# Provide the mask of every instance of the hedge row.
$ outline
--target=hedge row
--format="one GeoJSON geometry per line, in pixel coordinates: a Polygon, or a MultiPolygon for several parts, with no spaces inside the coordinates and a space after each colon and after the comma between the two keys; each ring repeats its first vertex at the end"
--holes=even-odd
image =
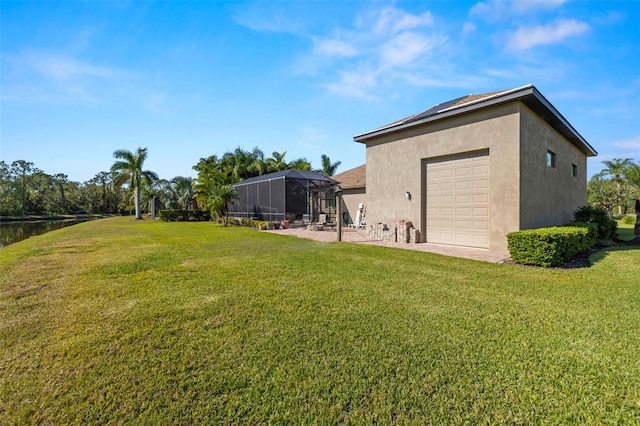
{"type": "Polygon", "coordinates": [[[511,233],[507,235],[509,252],[513,261],[521,264],[547,267],[552,266],[557,266],[571,259],[578,254],[587,250],[595,244],[598,228],[596,224],[590,223],[574,223],[566,226],[525,230],[511,233]]]}
{"type": "Polygon", "coordinates": [[[177,209],[173,210],[160,210],[159,215],[160,219],[164,221],[207,221],[211,220],[211,216],[209,212],[205,211],[197,210],[182,210],[177,209]]]}

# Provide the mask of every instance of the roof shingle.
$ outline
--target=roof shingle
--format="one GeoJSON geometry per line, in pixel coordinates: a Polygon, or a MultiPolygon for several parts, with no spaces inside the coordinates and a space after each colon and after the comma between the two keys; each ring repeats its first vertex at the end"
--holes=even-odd
{"type": "Polygon", "coordinates": [[[340,183],[340,185],[343,189],[362,188],[366,187],[366,164],[365,164],[346,171],[336,175],[332,176],[333,179],[340,183]]]}

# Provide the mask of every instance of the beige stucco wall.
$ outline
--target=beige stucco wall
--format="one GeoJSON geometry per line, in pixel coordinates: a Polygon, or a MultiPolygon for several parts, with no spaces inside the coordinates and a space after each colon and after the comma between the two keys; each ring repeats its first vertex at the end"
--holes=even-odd
{"type": "Polygon", "coordinates": [[[367,181],[367,224],[384,223],[391,225],[403,219],[411,222],[424,235],[425,223],[425,159],[454,155],[489,149],[490,159],[490,250],[507,251],[506,233],[519,229],[520,220],[519,139],[520,117],[520,103],[514,102],[509,104],[467,114],[375,138],[366,142],[367,181]],[[411,201],[404,196],[407,190],[412,194],[411,201]]]}
{"type": "Polygon", "coordinates": [[[586,156],[537,115],[525,106],[521,104],[521,149],[520,168],[521,196],[520,227],[524,229],[560,225],[572,220],[574,210],[586,204],[586,156]],[[556,168],[546,166],[546,157],[548,149],[556,154],[556,168]],[[572,177],[571,171],[571,164],[577,165],[577,177],[572,177]]]}
{"type": "Polygon", "coordinates": [[[345,210],[349,215],[349,224],[355,223],[358,207],[360,203],[365,204],[365,208],[367,207],[366,198],[366,192],[364,187],[360,188],[354,188],[344,189],[342,197],[343,199],[343,206],[345,210]]]}

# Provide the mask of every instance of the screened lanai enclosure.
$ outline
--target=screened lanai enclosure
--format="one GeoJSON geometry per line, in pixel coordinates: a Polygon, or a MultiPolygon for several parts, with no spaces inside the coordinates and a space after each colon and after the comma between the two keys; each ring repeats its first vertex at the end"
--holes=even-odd
{"type": "Polygon", "coordinates": [[[326,218],[330,222],[335,216],[335,199],[334,188],[339,183],[317,172],[304,170],[290,169],[247,179],[234,185],[238,195],[228,206],[228,215],[232,217],[245,217],[264,221],[299,220],[306,222],[316,222],[321,218],[326,218]]]}

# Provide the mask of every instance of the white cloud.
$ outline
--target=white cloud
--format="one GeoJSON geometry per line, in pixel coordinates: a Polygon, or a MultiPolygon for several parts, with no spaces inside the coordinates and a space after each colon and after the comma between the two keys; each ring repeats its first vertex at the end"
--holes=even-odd
{"type": "Polygon", "coordinates": [[[244,7],[238,10],[233,19],[240,25],[251,29],[255,31],[266,32],[277,32],[298,34],[302,32],[303,26],[300,20],[293,19],[286,9],[276,8],[266,2],[257,2],[253,3],[249,3],[248,7],[244,7]]]}
{"type": "Polygon", "coordinates": [[[414,62],[423,55],[428,53],[438,46],[445,43],[445,39],[436,37],[431,38],[418,33],[414,33],[406,32],[395,37],[391,40],[383,44],[380,48],[380,54],[381,64],[383,68],[408,65],[414,62]]]}
{"type": "Polygon", "coordinates": [[[315,44],[315,49],[318,53],[329,56],[336,56],[347,57],[354,56],[358,54],[358,49],[350,44],[338,39],[320,39],[314,38],[315,44]]]}
{"type": "Polygon", "coordinates": [[[463,27],[462,31],[462,35],[465,36],[475,32],[476,28],[475,24],[471,22],[466,22],[463,27]]]}
{"type": "Polygon", "coordinates": [[[352,70],[339,72],[339,80],[321,85],[332,93],[346,97],[369,101],[373,101],[377,98],[372,94],[371,89],[377,85],[378,76],[375,70],[363,69],[352,70]]]}
{"type": "Polygon", "coordinates": [[[96,65],[62,54],[38,52],[33,51],[24,53],[16,58],[15,62],[24,67],[28,68],[49,79],[66,81],[84,77],[103,78],[113,78],[127,75],[127,72],[110,67],[96,65]]]}
{"type": "Polygon", "coordinates": [[[635,149],[636,153],[640,153],[640,134],[639,136],[635,136],[627,139],[610,142],[609,145],[617,148],[628,149],[635,149]]]}
{"type": "Polygon", "coordinates": [[[433,19],[432,14],[428,11],[418,15],[414,15],[393,7],[387,7],[381,10],[380,10],[377,22],[374,27],[374,31],[377,33],[395,33],[406,30],[414,29],[421,26],[433,26],[433,19]]]}
{"type": "Polygon", "coordinates": [[[518,29],[510,35],[507,44],[508,50],[525,50],[540,45],[551,44],[563,41],[564,39],[580,35],[590,30],[589,24],[573,19],[560,19],[548,25],[538,25],[523,27],[518,29]]]}
{"type": "Polygon", "coordinates": [[[442,53],[449,40],[447,36],[430,28],[433,24],[433,17],[429,11],[415,14],[393,7],[383,7],[357,16],[352,27],[333,29],[331,37],[312,36],[313,49],[305,55],[297,59],[294,66],[295,72],[316,76],[323,80],[319,85],[332,93],[346,97],[371,101],[377,99],[377,94],[384,90],[388,92],[394,82],[403,82],[401,86],[412,85],[411,73],[426,66],[429,59],[442,53]]]}
{"type": "Polygon", "coordinates": [[[2,57],[7,84],[3,87],[2,100],[16,102],[34,102],[55,104],[68,103],[74,103],[86,106],[93,106],[102,102],[101,97],[98,93],[107,94],[109,86],[106,82],[115,82],[119,83],[137,75],[126,71],[112,67],[94,64],[77,58],[65,53],[47,52],[33,50],[14,54],[7,54],[2,57]]]}
{"type": "Polygon", "coordinates": [[[562,6],[568,0],[532,0],[526,1],[519,0],[511,2],[511,8],[514,12],[519,13],[527,13],[534,10],[551,10],[556,9],[562,6]]]}
{"type": "Polygon", "coordinates": [[[515,15],[519,15],[531,13],[538,10],[552,10],[561,7],[567,0],[532,1],[526,1],[516,0],[512,1],[500,0],[488,0],[490,1],[476,3],[469,11],[469,16],[478,16],[492,21],[510,18],[515,15]]]}

